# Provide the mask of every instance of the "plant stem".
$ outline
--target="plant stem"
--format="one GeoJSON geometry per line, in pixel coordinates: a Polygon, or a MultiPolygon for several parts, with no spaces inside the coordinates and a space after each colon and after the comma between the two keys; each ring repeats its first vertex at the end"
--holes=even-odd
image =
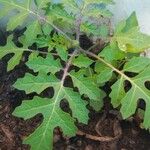
{"type": "Polygon", "coordinates": [[[63,86],[66,76],[68,75],[68,71],[71,65],[72,61],[75,56],[77,52],[77,50],[75,50],[72,54],[67,63],[65,68],[64,69],[63,78],[62,76],[61,82],[63,86]]]}
{"type": "MultiPolygon", "coordinates": [[[[72,63],[72,61],[75,56],[79,50],[78,47],[77,47],[72,54],[67,63],[65,69],[64,67],[64,72],[63,76],[61,80],[62,84],[63,85],[67,75],[68,75],[68,71],[72,63]]],[[[80,37],[80,28],[82,19],[80,16],[76,19],[75,23],[76,21],[76,39],[79,43],[80,37]]]]}

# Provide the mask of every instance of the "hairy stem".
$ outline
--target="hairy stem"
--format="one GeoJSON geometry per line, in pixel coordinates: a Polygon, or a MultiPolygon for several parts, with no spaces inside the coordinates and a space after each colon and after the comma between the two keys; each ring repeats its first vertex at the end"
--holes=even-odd
{"type": "Polygon", "coordinates": [[[64,69],[64,71],[63,76],[61,80],[62,85],[63,85],[67,75],[68,75],[68,71],[72,63],[72,61],[75,56],[77,52],[77,50],[75,50],[72,54],[67,63],[64,69]]]}
{"type": "MultiPolygon", "coordinates": [[[[72,61],[75,56],[79,50],[77,49],[79,48],[76,48],[69,59],[67,63],[65,69],[64,67],[64,72],[61,82],[62,82],[62,86],[63,85],[67,75],[68,75],[68,71],[72,63],[72,61]]],[[[80,17],[76,19],[76,39],[79,43],[80,36],[80,32],[81,18],[80,17]]]]}

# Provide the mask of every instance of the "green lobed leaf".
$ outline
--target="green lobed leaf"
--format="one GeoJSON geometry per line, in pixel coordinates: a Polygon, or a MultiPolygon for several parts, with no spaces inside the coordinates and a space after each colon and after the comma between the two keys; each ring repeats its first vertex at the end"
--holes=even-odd
{"type": "Polygon", "coordinates": [[[122,50],[121,52],[117,45],[118,44],[114,43],[113,44],[106,46],[98,55],[98,56],[103,57],[106,61],[111,62],[118,60],[120,60],[124,59],[126,55],[125,54],[122,50]]]}
{"type": "Polygon", "coordinates": [[[128,117],[134,113],[135,113],[139,99],[143,99],[145,101],[146,105],[144,120],[143,124],[146,129],[148,129],[150,126],[150,121],[149,123],[148,119],[150,115],[149,107],[150,105],[150,90],[148,90],[145,86],[145,82],[150,80],[150,74],[149,76],[150,67],[148,67],[138,75],[132,79],[132,87],[126,95],[122,100],[121,102],[122,106],[121,108],[121,112],[123,116],[123,118],[127,118],[128,117]]]}
{"type": "Polygon", "coordinates": [[[112,76],[113,70],[112,69],[107,67],[108,68],[103,69],[105,70],[101,70],[101,71],[97,76],[97,83],[99,84],[100,83],[104,83],[110,80],[112,76]]]}
{"type": "MultiPolygon", "coordinates": [[[[99,89],[100,95],[100,97],[96,99],[89,99],[89,105],[96,111],[100,111],[103,106],[103,100],[106,95],[105,92],[99,89]]],[[[81,68],[80,70],[80,74],[84,75],[85,77],[86,75],[86,79],[89,80],[89,81],[95,83],[93,84],[97,84],[97,75],[95,74],[93,69],[89,67],[87,68],[81,68]]]]}
{"type": "Polygon", "coordinates": [[[111,102],[114,108],[118,107],[120,105],[122,98],[125,96],[126,92],[125,94],[124,83],[124,79],[122,76],[119,80],[118,78],[118,81],[117,81],[113,84],[111,88],[112,90],[109,96],[111,97],[111,102]]]}
{"type": "Polygon", "coordinates": [[[62,0],[62,4],[67,12],[70,14],[77,15],[79,13],[80,9],[77,3],[77,1],[73,0],[62,0]]]}
{"type": "Polygon", "coordinates": [[[102,63],[98,61],[97,61],[95,65],[95,69],[94,67],[96,74],[97,72],[96,79],[97,83],[100,84],[104,83],[110,80],[113,74],[113,70],[109,67],[102,63]]]}
{"type": "Polygon", "coordinates": [[[118,42],[118,46],[122,51],[134,53],[138,53],[143,51],[149,48],[150,46],[150,36],[149,36],[145,34],[141,33],[139,27],[134,27],[136,28],[132,28],[127,32],[123,33],[119,33],[115,35],[114,34],[113,40],[118,42]]]}
{"type": "Polygon", "coordinates": [[[6,0],[0,0],[0,2],[3,6],[1,10],[0,9],[0,13],[4,11],[6,14],[4,15],[8,15],[13,10],[17,9],[19,12],[14,16],[10,18],[9,17],[8,28],[10,30],[15,30],[13,29],[17,27],[17,26],[22,24],[26,18],[30,15],[30,12],[31,0],[21,1],[14,0],[10,0],[4,1],[6,0]]]}
{"type": "Polygon", "coordinates": [[[132,28],[135,27],[139,26],[138,25],[138,21],[136,15],[136,13],[134,12],[132,13],[131,14],[128,18],[127,18],[125,26],[122,31],[122,32],[126,32],[132,28]]]}
{"type": "Polygon", "coordinates": [[[36,76],[32,75],[33,74],[26,73],[24,77],[17,80],[13,86],[18,89],[23,90],[28,94],[34,92],[38,93],[39,94],[47,88],[50,87],[55,86],[53,85],[58,84],[59,81],[55,76],[51,75],[50,76],[42,73],[40,73],[36,76]]]}
{"type": "Polygon", "coordinates": [[[28,25],[27,29],[24,34],[25,36],[25,40],[26,44],[30,45],[33,44],[33,43],[37,37],[37,35],[42,33],[41,26],[42,25],[40,25],[38,20],[35,20],[37,21],[32,21],[34,22],[30,23],[30,25],[28,25]]]}
{"type": "Polygon", "coordinates": [[[62,67],[60,61],[57,59],[56,61],[51,54],[48,54],[46,58],[44,58],[40,56],[36,56],[31,59],[26,63],[29,68],[34,70],[34,72],[43,72],[48,73],[50,72],[54,74],[62,69],[62,67]]]}
{"type": "MultiPolygon", "coordinates": [[[[116,107],[120,105],[121,105],[121,112],[124,119],[128,118],[129,117],[135,113],[139,100],[142,99],[145,101],[146,105],[144,120],[143,125],[147,130],[150,126],[150,121],[149,123],[148,119],[150,115],[149,107],[150,105],[150,90],[146,87],[145,82],[150,81],[150,73],[149,75],[150,70],[150,66],[145,64],[141,68],[141,64],[145,63],[144,62],[142,59],[143,58],[132,58],[125,66],[125,70],[123,70],[120,73],[121,77],[118,81],[113,84],[112,89],[110,96],[111,97],[113,106],[116,107]],[[128,71],[131,71],[132,69],[132,72],[137,73],[139,74],[131,78],[124,74],[124,71],[128,70],[126,69],[129,69],[128,71]],[[130,82],[131,86],[131,88],[127,91],[124,90],[125,86],[124,84],[126,80],[130,82]],[[139,62],[139,60],[142,60],[141,63],[138,63],[137,65],[137,61],[139,62]],[[134,68],[136,65],[137,70],[134,68]],[[133,65],[133,70],[132,68],[131,65],[132,67],[133,65]],[[132,61],[135,60],[135,62],[132,61]],[[130,70],[130,66],[131,68],[131,70],[130,70]]],[[[148,61],[147,59],[144,61],[148,61]]]]}
{"type": "Polygon", "coordinates": [[[100,91],[99,89],[93,81],[90,81],[90,79],[83,76],[84,75],[79,73],[81,72],[75,72],[73,71],[68,75],[72,78],[74,86],[78,88],[80,93],[80,94],[84,94],[86,95],[91,99],[100,99],[100,91]]]}
{"type": "Polygon", "coordinates": [[[81,97],[81,95],[79,93],[75,92],[70,88],[64,88],[65,97],[64,95],[64,97],[68,100],[70,107],[72,111],[72,115],[74,118],[78,118],[78,121],[83,123],[85,124],[89,123],[87,122],[89,118],[88,115],[89,112],[86,107],[87,103],[87,102],[82,100],[81,97]],[[79,111],[76,111],[77,110],[79,111]]]}
{"type": "Polygon", "coordinates": [[[105,92],[104,93],[101,89],[100,91],[100,95],[101,95],[100,99],[90,99],[90,103],[89,101],[91,107],[96,111],[97,111],[97,112],[101,110],[104,104],[104,101],[103,100],[106,95],[105,92]]]}
{"type": "Polygon", "coordinates": [[[48,20],[52,21],[57,19],[60,19],[64,22],[71,24],[73,24],[74,18],[73,16],[69,15],[62,5],[63,4],[54,4],[52,5],[51,5],[47,11],[48,20]]]}
{"type": "Polygon", "coordinates": [[[115,33],[112,39],[112,42],[117,42],[118,44],[119,49],[125,52],[138,53],[139,53],[149,48],[150,46],[150,36],[147,35],[140,32],[140,28],[139,28],[135,12],[133,12],[126,21],[124,21],[120,22],[116,29],[115,33]]]}
{"type": "Polygon", "coordinates": [[[28,16],[29,15],[28,12],[24,11],[26,12],[21,12],[21,13],[16,15],[12,17],[11,18],[7,25],[7,30],[9,30],[9,31],[14,29],[19,26],[22,26],[24,21],[28,16]]]}
{"type": "Polygon", "coordinates": [[[49,36],[53,29],[52,26],[48,25],[50,24],[45,24],[42,26],[42,30],[44,34],[45,35],[49,36]]]}
{"type": "Polygon", "coordinates": [[[36,42],[39,48],[44,47],[48,47],[48,51],[51,52],[49,51],[55,50],[62,60],[67,61],[68,55],[68,51],[67,51],[70,46],[71,46],[70,41],[69,41],[63,36],[59,34],[56,34],[56,32],[53,36],[53,37],[46,36],[46,37],[44,36],[37,38],[36,42]]]}
{"type": "Polygon", "coordinates": [[[79,56],[73,59],[72,64],[80,68],[85,67],[83,68],[88,68],[94,61],[87,57],[82,54],[79,55],[79,56]]]}
{"type": "Polygon", "coordinates": [[[143,70],[148,66],[150,65],[150,59],[145,57],[133,57],[129,62],[125,64],[124,69],[124,71],[132,72],[137,73],[141,72],[143,70]]]}
{"type": "Polygon", "coordinates": [[[65,46],[57,45],[56,46],[56,50],[58,54],[62,60],[67,61],[68,55],[68,54],[67,50],[65,46]]]}
{"type": "Polygon", "coordinates": [[[75,125],[74,126],[74,121],[68,113],[62,111],[59,106],[59,99],[50,99],[46,98],[34,97],[32,101],[30,100],[23,101],[22,105],[16,108],[15,112],[12,114],[19,117],[24,117],[22,118],[27,119],[31,118],[40,113],[43,115],[44,119],[41,125],[29,136],[25,139],[24,143],[26,144],[30,144],[32,150],[51,149],[52,149],[53,145],[53,132],[54,128],[60,126],[63,131],[64,134],[70,136],[74,136],[77,129],[75,125]]]}
{"type": "Polygon", "coordinates": [[[88,119],[88,111],[86,108],[86,102],[82,101],[81,97],[78,93],[73,91],[72,89],[63,87],[61,82],[56,85],[54,85],[54,87],[55,93],[53,98],[51,99],[44,99],[39,97],[35,97],[31,102],[31,100],[27,101],[24,101],[21,106],[17,107],[14,113],[12,113],[16,116],[23,117],[24,119],[28,119],[33,117],[37,114],[41,113],[43,115],[44,119],[42,123],[30,136],[25,139],[25,144],[30,144],[32,149],[40,150],[44,148],[45,149],[52,149],[53,139],[53,132],[54,128],[59,127],[61,128],[65,136],[66,135],[71,136],[75,135],[77,129],[74,123],[75,120],[67,113],[61,110],[59,104],[60,106],[61,99],[62,101],[65,97],[68,102],[69,102],[70,108],[71,108],[73,117],[77,118],[79,122],[87,123],[88,119]]]}
{"type": "Polygon", "coordinates": [[[7,54],[14,54],[8,62],[7,71],[9,71],[13,69],[14,69],[15,66],[19,64],[20,60],[21,60],[24,49],[23,48],[19,48],[15,46],[15,45],[12,41],[12,37],[10,36],[7,40],[7,45],[5,46],[0,46],[0,59],[6,55],[7,54]]]}

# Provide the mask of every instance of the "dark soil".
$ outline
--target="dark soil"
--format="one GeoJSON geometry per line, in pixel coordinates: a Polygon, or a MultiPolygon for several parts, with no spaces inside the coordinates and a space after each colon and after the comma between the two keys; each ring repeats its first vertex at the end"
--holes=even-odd
{"type": "MultiPolygon", "coordinates": [[[[112,112],[108,111],[111,107],[108,99],[106,99],[105,106],[101,113],[91,112],[90,116],[89,125],[78,124],[78,131],[76,136],[71,138],[62,136],[60,129],[55,129],[54,134],[54,150],[150,150],[150,135],[147,131],[140,129],[139,124],[134,119],[126,121],[122,121],[118,120],[118,112],[114,110],[112,112]]],[[[23,91],[19,91],[13,88],[13,84],[19,77],[23,77],[26,71],[29,71],[22,61],[13,71],[7,73],[6,68],[7,62],[11,56],[5,56],[0,62],[0,122],[0,150],[30,150],[30,145],[24,145],[22,141],[27,136],[32,133],[41,122],[43,118],[39,115],[29,120],[25,121],[23,119],[19,118],[13,116],[12,113],[15,108],[16,107],[21,104],[22,100],[27,99],[31,99],[35,94],[26,95],[23,91]]]]}

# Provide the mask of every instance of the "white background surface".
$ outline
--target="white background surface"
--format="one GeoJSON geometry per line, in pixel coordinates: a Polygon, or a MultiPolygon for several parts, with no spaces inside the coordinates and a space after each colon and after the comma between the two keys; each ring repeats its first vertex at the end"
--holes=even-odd
{"type": "Polygon", "coordinates": [[[138,19],[139,24],[141,31],[145,33],[150,35],[150,0],[114,0],[115,4],[116,3],[115,5],[112,5],[111,4],[110,9],[114,15],[112,19],[112,22],[114,26],[120,21],[123,19],[125,19],[134,11],[135,11],[138,19]]]}

